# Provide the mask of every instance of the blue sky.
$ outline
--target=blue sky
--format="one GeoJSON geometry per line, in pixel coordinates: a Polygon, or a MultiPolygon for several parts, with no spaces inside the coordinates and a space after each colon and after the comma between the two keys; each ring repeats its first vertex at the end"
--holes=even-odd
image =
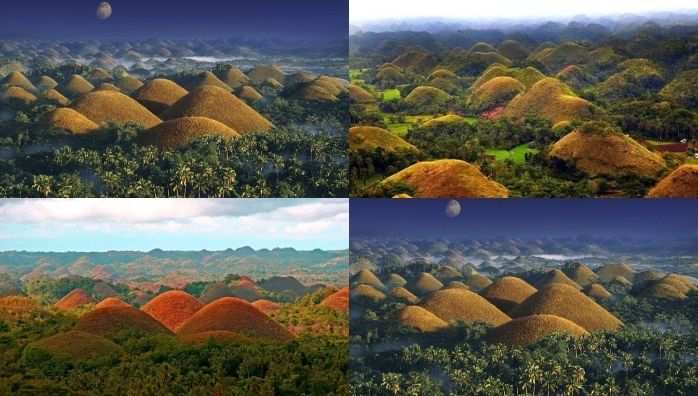
{"type": "Polygon", "coordinates": [[[146,251],[156,248],[167,250],[221,250],[249,245],[254,248],[292,247],[301,250],[324,249],[322,250],[348,249],[349,204],[348,199],[94,199],[2,199],[0,205],[0,251],[16,250],[39,251],[90,251],[129,250],[146,251]]]}

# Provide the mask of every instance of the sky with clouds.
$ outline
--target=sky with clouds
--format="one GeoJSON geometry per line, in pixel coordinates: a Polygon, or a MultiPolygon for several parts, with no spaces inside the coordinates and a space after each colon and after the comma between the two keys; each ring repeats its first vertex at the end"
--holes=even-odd
{"type": "Polygon", "coordinates": [[[126,250],[147,251],[156,248],[167,250],[224,250],[248,245],[256,249],[280,247],[291,247],[301,250],[323,249],[327,250],[348,249],[349,219],[349,199],[170,199],[164,200],[142,199],[5,199],[0,202],[0,251],[18,250],[37,251],[93,251],[126,250]]]}

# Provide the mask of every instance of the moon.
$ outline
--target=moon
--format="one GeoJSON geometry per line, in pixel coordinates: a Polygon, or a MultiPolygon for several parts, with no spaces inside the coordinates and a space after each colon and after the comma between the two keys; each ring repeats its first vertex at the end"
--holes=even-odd
{"type": "Polygon", "coordinates": [[[98,5],[96,12],[97,17],[102,20],[106,19],[110,17],[112,13],[112,8],[111,6],[108,2],[104,1],[98,5]]]}
{"type": "Polygon", "coordinates": [[[458,201],[452,199],[450,200],[449,200],[446,206],[445,213],[448,217],[453,218],[459,215],[461,210],[461,207],[458,201]]]}

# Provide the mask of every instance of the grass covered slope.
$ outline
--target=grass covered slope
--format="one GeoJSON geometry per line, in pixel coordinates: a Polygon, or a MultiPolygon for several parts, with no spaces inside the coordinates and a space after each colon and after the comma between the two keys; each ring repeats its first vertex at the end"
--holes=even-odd
{"type": "Polygon", "coordinates": [[[129,306],[125,307],[114,306],[92,310],[81,317],[74,328],[77,331],[81,331],[102,336],[119,332],[125,330],[136,330],[152,334],[172,334],[166,327],[146,313],[138,309],[129,306]]]}
{"type": "Polygon", "coordinates": [[[140,124],[147,128],[149,128],[162,122],[159,118],[133,99],[119,92],[109,91],[94,91],[86,94],[76,99],[71,106],[72,109],[84,115],[95,123],[100,124],[108,122],[114,122],[121,123],[132,122],[140,124]]]}
{"type": "Polygon", "coordinates": [[[693,198],[698,197],[698,165],[690,164],[684,164],[673,171],[667,176],[658,182],[647,194],[647,198],[693,198]]]}
{"type": "Polygon", "coordinates": [[[419,306],[405,306],[392,314],[391,319],[392,320],[399,323],[403,326],[416,329],[422,332],[432,332],[444,329],[448,327],[447,323],[431,312],[419,306]]]}
{"type": "Polygon", "coordinates": [[[231,297],[224,297],[204,306],[181,325],[176,333],[183,336],[210,331],[232,331],[249,337],[280,341],[293,339],[293,335],[272,319],[246,301],[231,297]]]}
{"type": "Polygon", "coordinates": [[[149,315],[164,325],[173,332],[183,323],[199,310],[204,307],[203,303],[194,297],[187,293],[179,290],[171,290],[157,296],[144,305],[141,309],[149,315]]]}
{"type": "Polygon", "coordinates": [[[505,107],[503,115],[515,119],[520,119],[530,116],[537,116],[551,120],[553,124],[566,120],[589,119],[592,115],[592,105],[587,101],[574,95],[570,88],[557,79],[548,77],[537,82],[526,92],[518,95],[505,107]]]}
{"type": "Polygon", "coordinates": [[[166,121],[144,131],[137,138],[137,142],[146,145],[152,145],[167,148],[174,148],[183,146],[195,139],[207,135],[218,135],[228,140],[241,137],[241,135],[231,128],[220,122],[204,117],[184,117],[166,121]]]}
{"type": "Polygon", "coordinates": [[[65,333],[61,333],[42,339],[30,345],[33,346],[57,356],[65,356],[78,361],[104,357],[109,355],[122,353],[123,349],[118,345],[103,337],[85,332],[79,331],[70,331],[65,333]]]}
{"type": "Polygon", "coordinates": [[[163,119],[169,120],[177,118],[194,116],[205,117],[221,122],[241,134],[252,132],[265,132],[271,129],[274,125],[234,95],[221,88],[209,85],[205,85],[192,91],[177,101],[162,114],[163,119]]]}
{"type": "Polygon", "coordinates": [[[623,134],[620,129],[602,121],[593,121],[566,135],[552,145],[548,155],[573,162],[577,168],[591,175],[612,175],[616,176],[628,174],[652,177],[665,168],[666,164],[662,157],[650,151],[631,138],[623,134]]]}
{"type": "Polygon", "coordinates": [[[491,303],[504,312],[508,312],[516,306],[535,293],[538,290],[520,278],[509,276],[505,276],[495,281],[480,292],[480,295],[486,299],[491,303]]]}
{"type": "Polygon", "coordinates": [[[488,331],[486,338],[490,343],[501,343],[513,346],[517,346],[522,347],[534,343],[542,338],[555,333],[568,333],[577,338],[584,336],[589,335],[588,331],[568,319],[553,315],[532,315],[527,317],[518,318],[488,331]]]}
{"type": "Polygon", "coordinates": [[[88,295],[84,290],[80,289],[75,289],[56,302],[55,306],[61,310],[68,310],[72,309],[77,308],[83,305],[90,304],[95,302],[93,298],[88,295]]]}
{"type": "Polygon", "coordinates": [[[541,289],[508,313],[514,318],[544,314],[560,316],[569,320],[589,331],[594,331],[615,329],[623,324],[618,319],[580,291],[570,286],[563,284],[555,283],[541,289]]]}
{"type": "Polygon", "coordinates": [[[380,184],[384,186],[396,183],[404,183],[413,190],[412,196],[418,198],[504,198],[508,196],[508,190],[500,184],[489,179],[480,172],[478,168],[464,161],[446,159],[442,160],[419,162],[385,179],[380,184]]]}
{"type": "Polygon", "coordinates": [[[468,107],[475,111],[481,111],[503,104],[525,90],[525,86],[519,81],[514,78],[506,76],[499,76],[491,79],[481,85],[468,96],[466,103],[468,107]]]}
{"type": "Polygon", "coordinates": [[[373,150],[379,147],[387,151],[394,151],[398,149],[405,149],[418,150],[416,147],[387,130],[378,127],[370,126],[357,126],[349,128],[349,146],[350,150],[357,150],[362,149],[373,150]]]}
{"type": "Polygon", "coordinates": [[[153,113],[160,114],[173,104],[184,96],[189,92],[173,81],[166,79],[158,78],[149,81],[135,91],[132,95],[133,98],[153,113]]]}
{"type": "Polygon", "coordinates": [[[44,116],[44,121],[57,128],[68,131],[75,134],[87,134],[98,129],[98,125],[80,113],[70,108],[58,108],[44,116]]]}
{"type": "Polygon", "coordinates": [[[482,297],[468,290],[452,288],[437,291],[426,297],[418,305],[434,314],[441,319],[447,322],[457,320],[463,320],[468,322],[479,321],[483,321],[498,325],[508,322],[510,318],[495,306],[482,297]]]}

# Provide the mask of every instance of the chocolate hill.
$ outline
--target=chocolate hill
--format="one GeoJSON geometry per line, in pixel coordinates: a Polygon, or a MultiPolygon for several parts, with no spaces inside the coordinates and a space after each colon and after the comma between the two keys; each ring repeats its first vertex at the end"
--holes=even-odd
{"type": "Polygon", "coordinates": [[[131,305],[127,303],[118,298],[114,297],[109,297],[104,299],[95,305],[95,309],[105,308],[112,307],[128,307],[131,305]]]}
{"type": "Polygon", "coordinates": [[[70,108],[58,108],[44,115],[44,122],[45,122],[59,129],[65,130],[78,135],[89,134],[97,130],[100,127],[95,123],[80,113],[70,108]]]}
{"type": "Polygon", "coordinates": [[[574,163],[577,168],[591,175],[623,175],[627,174],[652,177],[667,167],[663,158],[657,154],[651,152],[631,138],[623,134],[618,128],[601,121],[588,122],[578,129],[569,133],[552,145],[549,154],[550,156],[560,158],[574,163]]]}
{"type": "Polygon", "coordinates": [[[276,322],[247,302],[238,298],[224,297],[204,306],[179,327],[176,334],[183,336],[212,331],[230,331],[244,335],[251,338],[258,338],[281,341],[293,339],[293,335],[276,322]]]}
{"type": "Polygon", "coordinates": [[[196,139],[202,136],[213,135],[217,135],[227,140],[232,140],[242,136],[231,128],[222,123],[206,117],[183,117],[166,121],[146,130],[137,137],[136,141],[140,144],[157,146],[165,148],[175,148],[183,146],[196,139]]]}
{"type": "Polygon", "coordinates": [[[501,343],[513,346],[522,347],[534,343],[542,338],[555,333],[568,333],[577,338],[584,336],[589,335],[588,331],[571,321],[561,317],[552,315],[533,315],[519,318],[518,318],[489,330],[486,336],[487,340],[492,343],[501,343]]]}
{"type": "Polygon", "coordinates": [[[351,288],[350,295],[350,299],[352,302],[363,303],[377,303],[382,301],[386,299],[386,295],[372,286],[365,284],[359,284],[351,288]]]}
{"type": "Polygon", "coordinates": [[[147,128],[149,128],[162,122],[159,118],[152,113],[133,99],[119,92],[109,91],[96,91],[85,94],[76,99],[70,107],[98,124],[109,122],[114,122],[121,123],[132,122],[140,124],[147,128]]]}
{"type": "Polygon", "coordinates": [[[423,332],[432,332],[444,329],[448,327],[448,324],[437,316],[425,309],[419,306],[406,306],[391,314],[391,320],[397,322],[406,327],[413,328],[423,332]]]}
{"type": "Polygon", "coordinates": [[[694,198],[698,197],[698,165],[692,164],[684,164],[673,171],[667,176],[658,182],[647,194],[647,198],[694,198]]]}
{"type": "Polygon", "coordinates": [[[172,334],[166,327],[146,313],[136,308],[135,307],[109,307],[92,310],[81,317],[74,328],[77,331],[81,331],[102,336],[119,332],[125,330],[136,330],[152,334],[172,334]]]}
{"type": "Polygon", "coordinates": [[[385,179],[379,184],[384,186],[396,183],[402,183],[407,185],[415,192],[411,195],[416,198],[504,198],[509,196],[507,188],[483,175],[477,167],[461,160],[444,159],[433,161],[425,161],[417,163],[385,179]]]}
{"type": "Polygon", "coordinates": [[[112,354],[121,354],[123,350],[120,346],[105,338],[100,336],[80,331],[70,331],[65,333],[61,333],[43,339],[31,344],[58,357],[66,357],[78,361],[99,358],[112,354]]]}
{"type": "Polygon", "coordinates": [[[336,310],[343,311],[348,311],[349,307],[349,287],[344,287],[326,298],[319,304],[336,310]]]}
{"type": "Polygon", "coordinates": [[[205,117],[221,122],[241,134],[252,132],[265,132],[272,129],[274,125],[230,92],[215,86],[206,85],[192,91],[180,99],[161,114],[164,119],[169,120],[177,118],[194,116],[205,117]]]}
{"type": "Polygon", "coordinates": [[[399,137],[389,131],[382,128],[371,126],[357,126],[349,128],[349,149],[355,151],[360,149],[373,150],[377,148],[381,148],[387,151],[394,151],[399,149],[418,150],[416,147],[399,137]]]}
{"type": "Polygon", "coordinates": [[[75,289],[62,298],[55,304],[58,309],[63,310],[68,310],[73,309],[79,307],[83,305],[94,303],[95,301],[92,297],[87,294],[84,290],[80,289],[75,289]]]}
{"type": "Polygon", "coordinates": [[[479,321],[483,321],[491,323],[495,325],[499,325],[510,320],[508,316],[482,297],[470,291],[463,289],[446,289],[437,291],[426,297],[420,302],[419,306],[434,314],[441,319],[447,322],[455,320],[463,320],[468,322],[479,321]]]}
{"type": "Polygon", "coordinates": [[[538,290],[522,279],[510,276],[506,276],[498,279],[481,291],[479,294],[503,312],[508,312],[533,294],[538,290]]]}
{"type": "Polygon", "coordinates": [[[170,290],[155,297],[143,306],[141,309],[149,315],[167,327],[169,330],[174,331],[183,323],[199,310],[204,307],[203,303],[194,297],[187,293],[179,290],[170,290]]]}
{"type": "Polygon", "coordinates": [[[541,289],[509,312],[512,318],[519,318],[527,316],[544,314],[560,316],[573,322],[591,332],[595,331],[615,329],[622,325],[620,321],[598,304],[575,288],[564,284],[555,283],[541,289]]]}
{"type": "Polygon", "coordinates": [[[369,285],[377,289],[381,290],[385,290],[385,285],[369,270],[364,270],[359,271],[350,278],[350,283],[353,285],[364,284],[369,285]]]}
{"type": "Polygon", "coordinates": [[[281,305],[265,299],[262,299],[254,301],[251,304],[256,308],[267,315],[281,308],[281,305]]]}
{"type": "Polygon", "coordinates": [[[132,95],[133,98],[153,113],[159,115],[189,92],[174,82],[166,79],[153,79],[136,90],[132,95]]]}

